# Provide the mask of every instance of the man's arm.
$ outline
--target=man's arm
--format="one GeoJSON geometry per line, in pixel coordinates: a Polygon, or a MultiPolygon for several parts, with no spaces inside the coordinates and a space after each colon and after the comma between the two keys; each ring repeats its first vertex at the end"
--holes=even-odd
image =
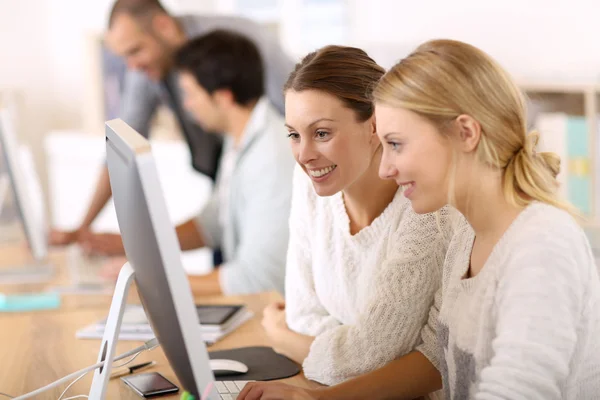
{"type": "Polygon", "coordinates": [[[89,207],[83,221],[80,226],[79,230],[88,229],[111,197],[112,193],[110,183],[108,168],[103,166],[97,182],[96,188],[89,207]]]}
{"type": "MultiPolygon", "coordinates": [[[[80,226],[74,231],[69,231],[65,232],[54,230],[50,231],[49,241],[50,245],[59,246],[67,245],[77,241],[81,242],[84,247],[94,252],[92,237],[89,232],[90,226],[109,200],[111,196],[111,190],[108,169],[105,165],[101,171],[89,208],[80,226]]],[[[119,250],[117,254],[121,253],[119,250]]]]}
{"type": "MultiPolygon", "coordinates": [[[[127,71],[119,115],[124,121],[143,136],[148,137],[150,122],[160,101],[158,88],[143,73],[136,71],[127,71]]],[[[111,190],[108,169],[104,166],[99,177],[93,197],[84,219],[77,230],[73,232],[66,232],[52,231],[50,237],[50,245],[66,245],[78,240],[89,245],[89,228],[95,219],[111,197],[111,190]]],[[[112,241],[113,245],[119,241],[112,241]]],[[[118,252],[116,248],[114,252],[118,252]]]]}
{"type": "MultiPolygon", "coordinates": [[[[80,234],[80,241],[85,251],[94,254],[100,254],[110,256],[117,256],[125,254],[122,238],[120,234],[89,234],[88,232],[80,234]]],[[[195,249],[206,246],[206,242],[200,230],[196,224],[196,221],[192,219],[176,227],[176,234],[182,251],[195,249]]]]}
{"type": "MultiPolygon", "coordinates": [[[[149,137],[150,123],[153,116],[159,103],[158,91],[145,75],[136,71],[128,71],[126,75],[120,109],[119,117],[135,130],[145,137],[149,137]]],[[[81,225],[81,228],[89,228],[95,219],[111,197],[111,191],[108,168],[104,166],[99,177],[95,192],[87,213],[81,225]]]]}
{"type": "MultiPolygon", "coordinates": [[[[181,250],[185,251],[207,246],[214,248],[219,248],[222,234],[218,216],[219,214],[219,207],[218,198],[214,192],[208,203],[197,218],[189,220],[175,227],[181,250]]],[[[120,234],[96,234],[92,235],[87,233],[82,241],[82,246],[87,251],[91,253],[107,255],[121,255],[125,254],[121,236],[120,234]]]]}
{"type": "Polygon", "coordinates": [[[189,276],[189,280],[192,291],[194,295],[205,296],[222,295],[223,293],[221,289],[219,274],[220,276],[220,269],[216,269],[210,273],[206,275],[196,276],[189,276]]]}
{"type": "Polygon", "coordinates": [[[203,247],[206,245],[205,240],[197,224],[196,220],[192,219],[181,224],[176,227],[176,231],[177,235],[180,245],[182,251],[190,250],[203,247]]]}

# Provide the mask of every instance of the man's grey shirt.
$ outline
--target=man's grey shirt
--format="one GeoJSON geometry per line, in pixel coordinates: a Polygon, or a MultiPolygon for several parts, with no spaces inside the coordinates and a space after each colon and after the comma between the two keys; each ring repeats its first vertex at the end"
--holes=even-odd
{"type": "MultiPolygon", "coordinates": [[[[172,71],[161,83],[153,81],[140,71],[127,70],[121,105],[120,118],[141,134],[148,138],[151,120],[159,104],[166,103],[174,111],[192,153],[192,162],[195,169],[213,178],[215,177],[221,151],[222,137],[206,132],[184,111],[176,73],[172,71]]],[[[216,29],[226,29],[245,35],[257,45],[262,56],[265,73],[266,95],[278,111],[283,114],[284,109],[283,94],[283,86],[294,66],[294,61],[284,52],[276,36],[267,29],[245,18],[226,16],[208,16],[186,15],[177,17],[189,39],[209,32],[216,29]]]]}

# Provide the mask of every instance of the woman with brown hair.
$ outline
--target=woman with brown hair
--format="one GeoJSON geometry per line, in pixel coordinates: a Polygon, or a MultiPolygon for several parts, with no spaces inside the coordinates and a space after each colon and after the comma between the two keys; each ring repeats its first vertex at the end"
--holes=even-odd
{"type": "Polygon", "coordinates": [[[435,214],[417,215],[395,182],[381,179],[378,174],[383,147],[377,135],[371,91],[384,72],[363,50],[350,47],[328,46],[306,56],[296,67],[285,86],[285,115],[292,151],[298,164],[295,171],[290,222],[290,240],[286,268],[286,304],[273,304],[265,309],[263,324],[277,351],[302,364],[308,378],[324,384],[335,384],[377,368],[415,349],[420,343],[420,335],[441,280],[441,271],[447,242],[438,226],[445,225],[446,212],[441,213],[441,221],[435,214]]]}

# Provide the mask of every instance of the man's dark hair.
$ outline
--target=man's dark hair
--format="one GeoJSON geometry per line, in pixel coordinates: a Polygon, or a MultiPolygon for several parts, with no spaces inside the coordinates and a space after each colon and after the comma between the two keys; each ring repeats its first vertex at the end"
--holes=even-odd
{"type": "Polygon", "coordinates": [[[168,14],[168,13],[159,0],[116,0],[109,15],[109,28],[112,26],[115,19],[118,15],[127,14],[138,20],[142,20],[158,13],[168,14]]]}
{"type": "Polygon", "coordinates": [[[211,94],[218,89],[230,89],[236,102],[241,105],[247,105],[253,101],[258,100],[264,93],[264,77],[263,64],[259,50],[253,42],[245,36],[226,30],[215,30],[192,40],[180,49],[175,58],[175,65],[179,70],[191,73],[195,78],[198,84],[211,94]]]}

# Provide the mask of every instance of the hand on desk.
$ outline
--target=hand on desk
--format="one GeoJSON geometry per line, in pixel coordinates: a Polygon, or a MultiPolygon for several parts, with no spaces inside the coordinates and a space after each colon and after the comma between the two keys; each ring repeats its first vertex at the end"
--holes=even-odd
{"type": "Polygon", "coordinates": [[[318,400],[319,398],[315,391],[300,388],[276,382],[253,382],[247,384],[237,398],[239,400],[318,400]]]}
{"type": "Polygon", "coordinates": [[[88,228],[81,228],[74,231],[63,231],[52,229],[49,236],[48,241],[51,246],[66,246],[77,242],[87,254],[94,255],[102,255],[111,256],[124,255],[124,249],[120,234],[110,234],[106,233],[100,234],[92,233],[88,228]]]}
{"type": "Polygon", "coordinates": [[[74,243],[78,241],[80,236],[84,236],[86,232],[82,229],[71,231],[63,231],[55,229],[51,229],[48,239],[49,246],[66,246],[74,243]]]}
{"type": "Polygon", "coordinates": [[[263,314],[262,324],[267,334],[273,343],[277,343],[281,333],[289,329],[286,320],[285,303],[281,302],[277,302],[269,305],[264,309],[263,314]]]}
{"type": "Polygon", "coordinates": [[[314,337],[302,334],[294,331],[289,328],[286,321],[285,303],[281,302],[277,302],[269,305],[264,309],[262,324],[270,340],[274,350],[299,364],[303,364],[304,360],[308,357],[312,343],[315,339],[314,337]]]}
{"type": "Polygon", "coordinates": [[[120,256],[125,254],[124,246],[123,245],[121,235],[108,233],[96,234],[92,233],[88,233],[82,236],[78,241],[84,251],[91,255],[120,256]]]}

